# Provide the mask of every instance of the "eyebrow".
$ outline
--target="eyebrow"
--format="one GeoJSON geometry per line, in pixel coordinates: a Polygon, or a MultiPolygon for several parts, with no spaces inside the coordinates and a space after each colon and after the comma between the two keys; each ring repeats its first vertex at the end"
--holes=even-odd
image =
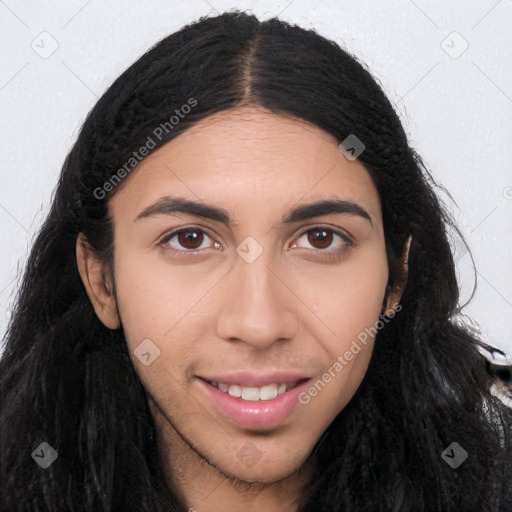
{"type": "MultiPolygon", "coordinates": [[[[187,214],[219,222],[231,228],[232,220],[228,211],[222,208],[180,197],[173,197],[165,196],[146,208],[136,217],[135,221],[145,218],[158,215],[174,215],[187,214]]],[[[368,220],[373,227],[372,220],[368,212],[361,206],[353,202],[335,198],[323,200],[299,206],[290,211],[288,214],[281,219],[280,226],[290,224],[324,215],[337,214],[356,216],[368,220]]]]}

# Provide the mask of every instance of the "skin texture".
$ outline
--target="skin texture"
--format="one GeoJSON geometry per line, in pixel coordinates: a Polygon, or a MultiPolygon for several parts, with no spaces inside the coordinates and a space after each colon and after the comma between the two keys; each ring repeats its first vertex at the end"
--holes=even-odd
{"type": "MultiPolygon", "coordinates": [[[[298,404],[283,422],[272,429],[245,429],[231,422],[210,405],[209,397],[195,376],[225,373],[241,369],[253,371],[298,370],[316,381],[344,354],[362,331],[376,324],[382,311],[388,274],[380,201],[377,190],[362,163],[344,158],[333,135],[307,123],[250,106],[213,114],[146,157],[118,188],[109,203],[114,225],[114,276],[87,248],[81,235],[77,241],[77,259],[80,273],[98,317],[110,329],[123,326],[133,363],[146,390],[159,433],[159,446],[168,477],[187,504],[200,512],[242,510],[297,510],[296,499],[301,486],[306,484],[313,460],[308,458],[317,440],[353,396],[366,373],[373,347],[372,338],[307,405],[298,404]],[[226,209],[235,221],[230,228],[219,222],[186,215],[154,215],[135,220],[142,211],[165,196],[180,196],[226,209]],[[356,203],[369,213],[372,222],[357,215],[331,214],[280,227],[279,222],[293,207],[334,197],[356,203]],[[148,338],[160,349],[160,355],[147,367],[134,354],[135,347],[148,338]],[[250,235],[264,250],[251,264],[237,254],[236,248],[250,235]],[[202,240],[188,241],[184,236],[163,239],[172,229],[193,227],[202,240]],[[315,228],[331,229],[332,240],[323,241],[313,236],[315,228]],[[249,449],[257,462],[248,466],[238,455],[249,449]],[[354,243],[350,247],[336,232],[349,236],[354,243]],[[325,254],[337,252],[341,257],[329,259],[325,254]]],[[[398,287],[388,295],[388,308],[400,300],[398,287]]]]}

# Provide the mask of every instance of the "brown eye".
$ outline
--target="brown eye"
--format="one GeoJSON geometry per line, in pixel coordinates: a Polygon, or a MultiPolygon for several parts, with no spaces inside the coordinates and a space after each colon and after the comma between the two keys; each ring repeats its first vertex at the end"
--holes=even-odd
{"type": "MultiPolygon", "coordinates": [[[[200,251],[212,245],[211,235],[207,234],[203,229],[194,227],[183,228],[178,229],[168,234],[159,241],[160,245],[176,254],[180,254],[193,253],[198,250],[200,251]]],[[[218,248],[220,244],[215,243],[216,248],[218,248]]]]}
{"type": "Polygon", "coordinates": [[[340,231],[328,227],[316,226],[305,232],[291,244],[290,248],[296,250],[305,247],[304,242],[306,242],[310,252],[331,261],[341,261],[355,245],[354,241],[347,235],[340,231]]]}
{"type": "MultiPolygon", "coordinates": [[[[341,232],[336,231],[330,228],[318,226],[308,230],[301,235],[297,240],[305,239],[314,249],[320,252],[329,252],[324,249],[331,248],[334,250],[343,250],[354,245],[353,241],[346,235],[341,232]],[[336,245],[336,239],[338,239],[338,244],[336,245]]],[[[297,247],[297,243],[292,246],[297,247]]]]}
{"type": "Polygon", "coordinates": [[[308,242],[316,248],[319,249],[324,249],[330,246],[333,239],[333,235],[332,231],[320,228],[316,228],[309,231],[308,234],[308,242]]]}
{"type": "Polygon", "coordinates": [[[176,233],[178,242],[183,248],[190,249],[198,249],[203,241],[204,237],[203,232],[197,229],[186,229],[176,233]]]}

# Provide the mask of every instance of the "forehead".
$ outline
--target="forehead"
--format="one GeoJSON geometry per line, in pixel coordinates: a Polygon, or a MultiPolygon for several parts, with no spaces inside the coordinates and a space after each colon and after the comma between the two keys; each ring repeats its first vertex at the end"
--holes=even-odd
{"type": "Polygon", "coordinates": [[[334,195],[364,205],[377,223],[381,222],[380,203],[378,193],[367,171],[360,162],[347,160],[339,150],[336,138],[318,127],[296,118],[267,112],[256,107],[245,107],[216,113],[202,120],[145,158],[131,173],[111,200],[112,212],[137,213],[163,196],[174,194],[238,209],[241,216],[243,208],[254,215],[254,208],[277,212],[281,217],[285,207],[299,202],[334,195]]]}

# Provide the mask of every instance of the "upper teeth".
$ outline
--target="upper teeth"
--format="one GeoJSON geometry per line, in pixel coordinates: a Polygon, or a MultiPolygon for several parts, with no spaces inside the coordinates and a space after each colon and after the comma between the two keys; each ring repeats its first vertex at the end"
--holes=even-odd
{"type": "Polygon", "coordinates": [[[288,390],[296,386],[297,382],[285,383],[278,384],[274,383],[268,384],[261,387],[257,387],[241,386],[236,384],[230,385],[220,382],[210,381],[209,382],[220,390],[229,394],[234,397],[241,398],[248,401],[271,400],[283,394],[288,390]]]}

